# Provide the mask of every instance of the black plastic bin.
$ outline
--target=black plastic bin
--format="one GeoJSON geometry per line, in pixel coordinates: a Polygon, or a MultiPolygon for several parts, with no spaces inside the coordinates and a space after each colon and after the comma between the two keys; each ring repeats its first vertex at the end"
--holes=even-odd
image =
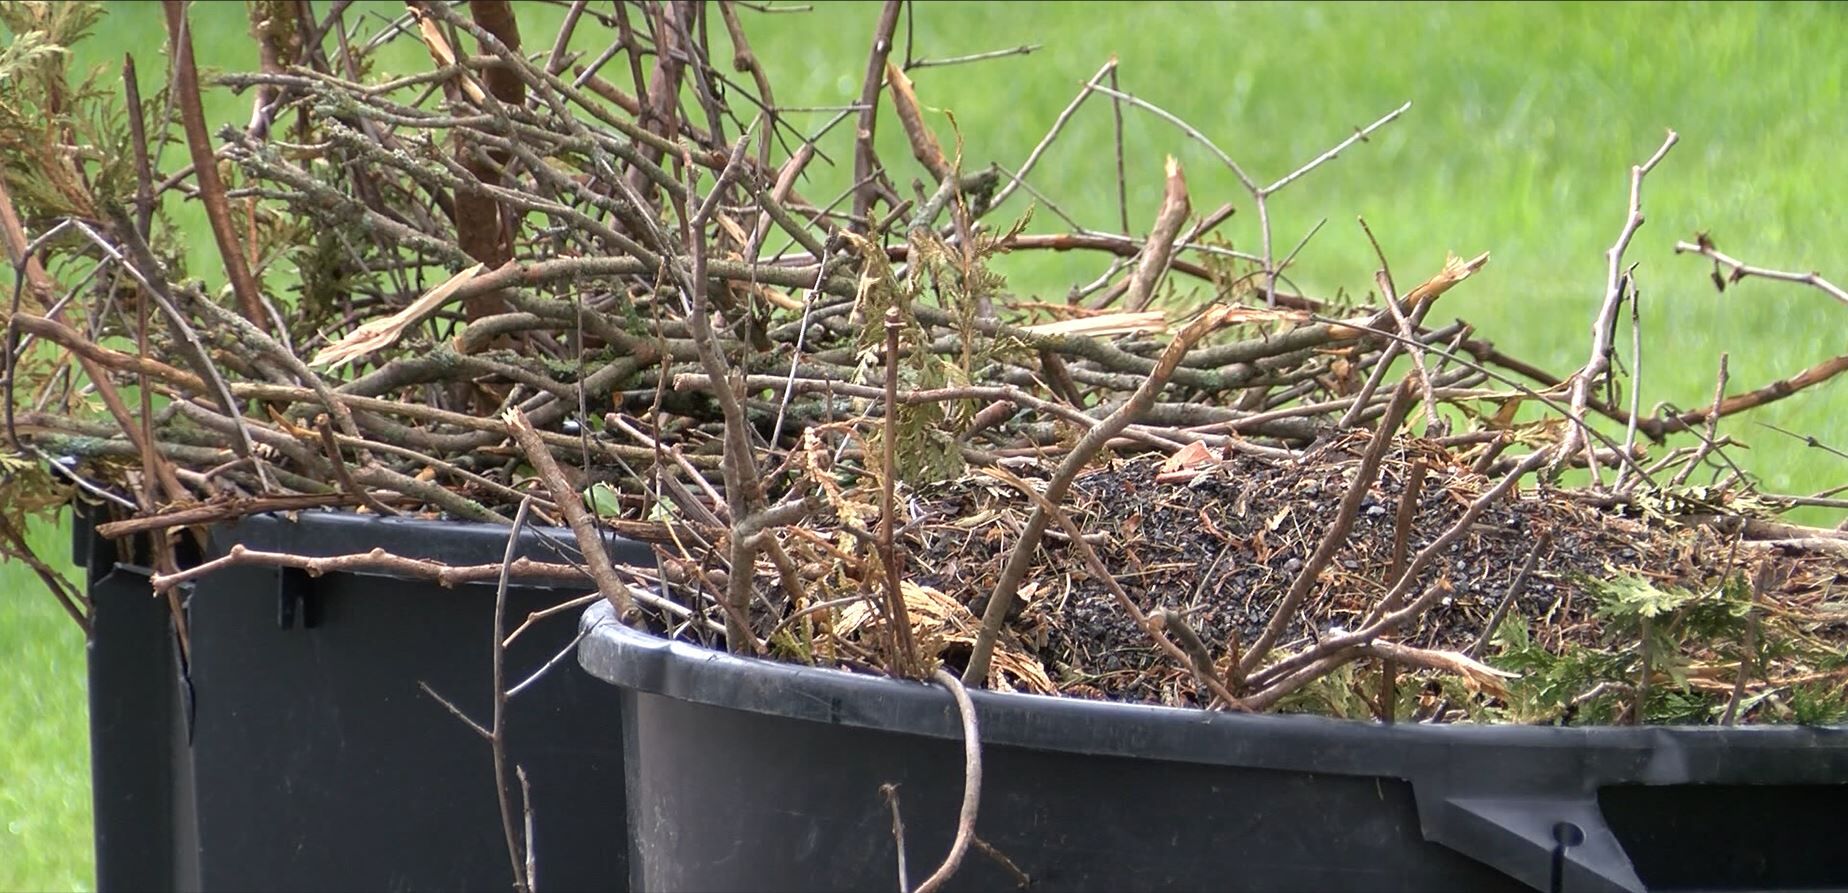
{"type": "MultiPolygon", "coordinates": [[[[300,571],[242,565],[205,576],[186,599],[192,661],[183,675],[165,599],[151,597],[142,542],[102,539],[81,516],[75,534],[76,561],[86,567],[95,610],[89,661],[98,888],[110,890],[508,890],[511,879],[487,744],[418,687],[420,680],[484,724],[490,716],[493,585],[456,586],[346,573],[313,578],[300,571]]],[[[509,760],[525,767],[531,782],[538,884],[549,890],[627,890],[620,697],[565,659],[510,703],[506,720],[509,760]]],[[[304,511],[295,520],[263,515],[212,530],[212,553],[221,555],[232,545],[321,556],[372,550],[457,564],[498,563],[506,547],[506,528],[304,511]]],[[[575,610],[535,624],[506,650],[507,684],[522,680],[573,645],[575,610]]],[[[592,589],[586,585],[510,586],[507,625],[592,589]]],[[[549,562],[579,555],[567,531],[527,531],[519,553],[549,562]]],[[[646,546],[612,538],[609,550],[620,561],[650,561],[646,546]]]]}
{"type": "MultiPolygon", "coordinates": [[[[1848,728],[1593,728],[1376,725],[1302,716],[1245,715],[973,691],[985,754],[978,834],[1030,875],[1035,890],[1497,891],[1848,889],[1848,728]]],[[[651,891],[895,889],[897,852],[881,784],[897,783],[912,880],[921,880],[947,853],[962,792],[961,732],[952,698],[941,687],[725,655],[624,628],[599,604],[585,613],[579,663],[623,692],[634,889],[651,891]]],[[[949,890],[1011,890],[1015,882],[995,862],[972,850],[949,890]]]]}

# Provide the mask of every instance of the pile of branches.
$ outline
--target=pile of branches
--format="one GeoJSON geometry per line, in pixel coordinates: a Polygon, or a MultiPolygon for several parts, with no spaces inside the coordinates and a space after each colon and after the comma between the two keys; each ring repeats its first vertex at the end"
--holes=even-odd
{"type": "MultiPolygon", "coordinates": [[[[324,571],[363,567],[457,583],[523,573],[587,579],[632,622],[744,652],[923,679],[948,667],[967,683],[1238,709],[1324,709],[1292,695],[1373,666],[1385,715],[1480,716],[1480,711],[1393,707],[1399,670],[1467,683],[1436,700],[1481,705],[1510,695],[1481,648],[1515,604],[1535,616],[1595,583],[1518,546],[1481,552],[1509,597],[1458,608],[1456,551],[1505,513],[1613,554],[1569,569],[1714,592],[1759,645],[1677,641],[1675,652],[1737,682],[1727,721],[1774,688],[1757,621],[1779,597],[1814,605],[1848,569],[1848,535],[1770,521],[1779,510],[1837,500],[1764,494],[1727,457],[1720,419],[1819,384],[1848,369],[1847,355],[1753,390],[1729,390],[1724,368],[1711,407],[1643,413],[1612,359],[1636,279],[1623,254],[1641,221],[1641,183],[1677,138],[1637,168],[1584,367],[1559,376],[1500,352],[1468,323],[1439,316],[1438,301],[1489,262],[1487,253],[1400,278],[1381,255],[1375,293],[1345,304],[1297,293],[1268,211],[1283,192],[1409,109],[1403,105],[1274,181],[1257,180],[1194,126],[1118,87],[1115,61],[1098,70],[1018,165],[968,163],[980,149],[946,151],[893,46],[904,4],[887,2],[868,46],[860,92],[825,121],[781,107],[748,41],[746,2],[571,3],[558,33],[534,41],[506,0],[411,2],[388,24],[280,0],[249,4],[262,68],[214,79],[252,97],[249,124],[208,133],[184,3],[166,3],[172,69],[146,99],[131,59],[118,92],[71,80],[64,52],[98,15],[81,4],[11,4],[4,14],[18,40],[5,57],[0,230],[18,278],[7,310],[0,551],[30,561],[80,624],[88,605],[24,543],[24,520],[78,500],[112,507],[104,536],[154,535],[155,587],[170,597],[226,563],[263,562],[324,571]],[[1131,210],[1148,229],[1028,231],[1016,194],[1065,216],[1031,184],[1038,162],[1086,101],[1171,126],[1225,163],[1245,190],[1201,215],[1179,164],[1169,160],[1159,207],[1131,210]],[[239,549],[188,568],[178,547],[213,524],[257,512],[332,509],[571,528],[586,562],[450,568],[379,553],[316,559],[239,549]],[[1180,494],[1199,526],[1168,518],[1163,538],[1214,530],[1215,555],[1185,557],[1196,574],[1145,581],[1134,528],[1180,494]],[[1018,295],[994,269],[1000,257],[1041,252],[1096,261],[1060,300],[1018,295]],[[176,193],[207,217],[229,285],[213,294],[185,271],[176,193]],[[598,544],[605,529],[657,545],[655,567],[615,567],[598,544]],[[372,71],[377,52],[399,41],[421,43],[431,68],[391,78],[372,71]],[[1258,216],[1261,244],[1238,249],[1214,234],[1237,209],[1258,216]],[[812,194],[816,166],[852,167],[840,196],[812,194]],[[902,129],[910,158],[881,158],[879,125],[902,129]],[[849,157],[825,151],[836,126],[851,127],[849,157]],[[1227,577],[1226,561],[1265,572],[1227,577]]],[[[1840,654],[1843,620],[1814,615],[1789,632],[1818,648],[1777,650],[1781,677],[1844,681],[1819,655],[1840,654]]],[[[1555,611],[1551,654],[1620,625],[1584,602],[1555,611]]],[[[1670,658],[1582,678],[1635,709],[1670,658]]],[[[1702,238],[1681,248],[1713,260],[1719,286],[1751,274],[1804,281],[1848,303],[1831,282],[1739,263],[1702,238]]]]}

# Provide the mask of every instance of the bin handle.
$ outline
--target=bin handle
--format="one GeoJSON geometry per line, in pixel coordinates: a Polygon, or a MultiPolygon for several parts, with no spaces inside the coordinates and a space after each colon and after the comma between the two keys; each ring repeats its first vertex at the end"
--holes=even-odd
{"type": "Polygon", "coordinates": [[[1479,796],[1458,792],[1447,796],[1419,797],[1420,822],[1425,838],[1460,852],[1538,890],[1557,893],[1647,893],[1621,843],[1605,821],[1594,796],[1578,793],[1567,795],[1499,793],[1479,796]]]}

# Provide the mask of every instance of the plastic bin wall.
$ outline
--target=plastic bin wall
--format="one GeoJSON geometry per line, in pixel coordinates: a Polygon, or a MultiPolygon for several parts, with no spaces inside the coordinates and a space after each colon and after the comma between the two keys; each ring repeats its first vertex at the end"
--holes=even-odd
{"type": "MultiPolygon", "coordinates": [[[[89,657],[98,885],[101,890],[506,890],[512,884],[488,745],[419,687],[421,682],[485,725],[491,714],[492,584],[457,587],[345,572],[316,578],[299,571],[240,565],[203,577],[186,599],[191,655],[184,673],[166,601],[152,596],[133,540],[104,541],[80,518],[75,546],[97,608],[89,657]]],[[[506,718],[509,762],[523,766],[531,782],[537,874],[541,888],[626,890],[627,879],[621,696],[566,659],[510,702],[506,718]]],[[[212,531],[212,555],[233,545],[322,556],[371,550],[460,564],[499,563],[506,545],[505,528],[304,512],[295,520],[261,515],[212,531]]],[[[564,612],[529,628],[506,651],[506,677],[511,687],[573,646],[575,612],[564,612]]],[[[534,587],[510,587],[506,616],[510,630],[531,614],[589,591],[589,586],[534,587]]],[[[561,561],[578,554],[568,531],[528,531],[519,552],[536,560],[561,561]]],[[[646,546],[612,539],[609,550],[618,561],[649,561],[646,546]]]]}
{"type": "MultiPolygon", "coordinates": [[[[1614,728],[1375,724],[1305,716],[1253,715],[976,691],[984,765],[977,832],[1033,879],[1033,890],[1602,891],[1848,889],[1848,849],[1840,843],[1848,797],[1848,727],[1614,728]]],[[[594,674],[620,687],[629,703],[627,760],[636,887],[652,891],[894,889],[899,854],[882,785],[895,784],[903,816],[906,861],[914,884],[935,868],[949,849],[963,788],[962,736],[953,700],[941,686],[727,655],[629,630],[601,604],[586,610],[579,661],[594,674]]],[[[1014,879],[992,859],[972,850],[945,890],[1011,890],[1014,879]]]]}

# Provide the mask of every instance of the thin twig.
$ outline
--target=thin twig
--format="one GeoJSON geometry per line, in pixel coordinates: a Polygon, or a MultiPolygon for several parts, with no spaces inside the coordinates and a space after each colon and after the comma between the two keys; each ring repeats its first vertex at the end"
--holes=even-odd
{"type": "Polygon", "coordinates": [[[534,844],[534,810],[530,782],[523,766],[516,764],[515,769],[520,786],[523,818],[523,839],[525,843],[525,878],[528,891],[538,891],[536,848],[534,844]]]}
{"type": "MultiPolygon", "coordinates": [[[[1262,193],[1261,189],[1230,156],[1201,131],[1167,110],[1131,94],[1102,86],[1094,80],[1086,83],[1085,89],[1112,97],[1160,117],[1206,148],[1237,177],[1246,190],[1255,196],[1262,193]]],[[[1114,68],[1115,59],[1107,68],[1114,68]]],[[[1100,71],[1099,76],[1106,75],[1107,71],[1100,71]]],[[[1026,176],[1023,168],[1021,176],[1026,176]]]]}
{"type": "MultiPolygon", "coordinates": [[[[1130,223],[1127,193],[1127,170],[1124,134],[1124,118],[1121,99],[1112,98],[1113,144],[1116,167],[1116,179],[1120,229],[1126,233],[1130,232],[1130,223]]],[[[1114,57],[1109,72],[1110,85],[1112,89],[1120,89],[1114,57]]]]}
{"type": "Polygon", "coordinates": [[[1112,56],[1085,84],[1078,93],[1056,117],[1048,131],[1029,153],[1025,160],[1015,169],[1015,173],[996,193],[989,206],[991,211],[1001,206],[1016,189],[1022,186],[1044,153],[1058,137],[1077,110],[1090,95],[1091,89],[1117,68],[1117,59],[1112,56]]]}
{"type": "Polygon", "coordinates": [[[1551,531],[1544,531],[1533,545],[1526,559],[1498,601],[1479,636],[1464,652],[1467,657],[1477,658],[1491,641],[1507,613],[1521,593],[1529,576],[1550,544],[1552,535],[1551,531]]]}
{"type": "Polygon", "coordinates": [[[617,610],[619,618],[629,618],[633,609],[633,603],[627,587],[621,583],[606,551],[602,535],[578,494],[566,481],[562,471],[524,413],[514,408],[503,419],[509,432],[520,446],[571,527],[589,570],[600,591],[617,610]]]}
{"type": "Polygon", "coordinates": [[[1722,352],[1719,361],[1712,406],[1706,417],[1706,430],[1700,445],[1689,459],[1670,481],[1670,487],[1678,487],[1685,483],[1692,473],[1718,445],[1718,423],[1723,414],[1721,410],[1724,403],[1726,386],[1729,378],[1727,353],[1722,352]]]}
{"type": "MultiPolygon", "coordinates": [[[[1630,377],[1628,388],[1630,398],[1628,419],[1625,423],[1625,435],[1622,451],[1626,456],[1634,453],[1640,411],[1643,362],[1640,316],[1641,289],[1632,287],[1630,305],[1631,338],[1630,377]]],[[[1626,463],[1619,468],[1613,487],[1617,492],[1624,492],[1634,465],[1626,463]]]]}
{"type": "Polygon", "coordinates": [[[1811,435],[1804,435],[1795,433],[1771,423],[1758,421],[1757,424],[1802,442],[1809,448],[1817,449],[1841,459],[1848,459],[1848,450],[1843,450],[1832,446],[1811,435]]]}
{"type": "MultiPolygon", "coordinates": [[[[588,630],[581,630],[573,639],[537,670],[519,683],[506,691],[506,698],[510,700],[536,683],[558,664],[575,654],[579,644],[588,632],[588,630]]],[[[589,599],[580,599],[573,602],[581,604],[589,599]]],[[[511,633],[504,641],[509,641],[514,637],[511,633]]],[[[587,598],[599,597],[594,595],[587,598]]]]}
{"type": "Polygon", "coordinates": [[[494,776],[504,835],[517,893],[530,893],[532,888],[524,867],[526,863],[521,854],[522,840],[516,830],[507,773],[505,714],[509,693],[505,690],[504,671],[504,631],[506,602],[512,563],[532,505],[531,496],[521,501],[510,528],[502,562],[502,571],[497,583],[493,622],[491,650],[493,703],[489,738],[494,766],[494,776]]]}
{"type": "Polygon", "coordinates": [[[1167,271],[1176,238],[1191,209],[1185,177],[1178,162],[1170,156],[1166,163],[1164,196],[1141,261],[1133,272],[1127,295],[1126,308],[1131,312],[1143,312],[1155,297],[1157,285],[1167,271]]]}
{"type": "Polygon", "coordinates": [[[884,320],[885,340],[885,407],[881,444],[880,515],[877,546],[884,572],[885,608],[892,638],[894,670],[900,675],[909,676],[921,673],[916,643],[912,632],[910,614],[903,592],[898,552],[894,539],[897,510],[896,488],[899,470],[897,458],[898,422],[899,348],[902,325],[899,307],[887,307],[884,320]]]}
{"type": "MultiPolygon", "coordinates": [[[[1402,487],[1396,512],[1392,548],[1386,579],[1395,584],[1404,572],[1411,531],[1419,510],[1423,484],[1428,468],[1425,458],[1420,457],[1415,459],[1407,472],[1402,487]]],[[[1387,417],[1392,416],[1390,407],[1387,412],[1387,417]]]]}
{"type": "Polygon", "coordinates": [[[1354,134],[1295,170],[1260,190],[1267,196],[1272,195],[1323,164],[1337,157],[1343,151],[1357,142],[1365,141],[1371,134],[1400,116],[1411,108],[1412,103],[1409,99],[1404,104],[1380,117],[1370,124],[1355,130],[1354,134]]]}
{"type": "Polygon", "coordinates": [[[18,530],[6,517],[4,513],[0,513],[0,544],[4,545],[10,557],[16,557],[32,568],[59,604],[85,634],[87,641],[92,629],[91,619],[87,610],[87,600],[81,592],[75,590],[63,576],[38,557],[31,548],[22,531],[18,530]]]}
{"type": "Polygon", "coordinates": [[[125,54],[122,72],[124,88],[123,98],[134,156],[136,179],[135,208],[137,229],[146,238],[149,234],[154,207],[152,167],[148,152],[149,142],[146,133],[145,111],[142,106],[138,77],[132,54],[125,54]]]}
{"type": "Polygon", "coordinates": [[[1354,134],[1305,164],[1266,187],[1252,191],[1260,219],[1265,259],[1265,285],[1266,307],[1276,307],[1275,291],[1279,268],[1271,262],[1271,230],[1269,222],[1268,201],[1270,197],[1316,168],[1338,156],[1340,152],[1357,142],[1363,141],[1375,131],[1396,119],[1411,107],[1413,102],[1409,101],[1363,128],[1357,128],[1354,134]]]}
{"type": "Polygon", "coordinates": [[[1766,405],[1789,397],[1804,390],[1829,381],[1848,371],[1848,354],[1843,354],[1819,362],[1790,377],[1774,381],[1756,389],[1727,397],[1712,408],[1704,407],[1661,418],[1642,419],[1638,424],[1641,429],[1655,437],[1674,432],[1689,431],[1716,416],[1728,416],[1766,405]]]}
{"type": "Polygon", "coordinates": [[[1032,883],[1032,878],[1003,853],[979,836],[974,836],[971,841],[973,846],[998,865],[1014,879],[1017,889],[1027,889],[1032,883]]]}
{"type": "Polygon", "coordinates": [[[1371,643],[1381,635],[1403,626],[1424,613],[1436,600],[1450,591],[1448,583],[1442,579],[1404,607],[1388,612],[1382,607],[1400,603],[1427,566],[1440,554],[1465,533],[1486,508],[1549,458],[1551,451],[1543,449],[1532,452],[1512,471],[1472,503],[1452,526],[1419,553],[1398,583],[1369,613],[1357,631],[1324,638],[1319,644],[1265,668],[1263,672],[1252,677],[1252,687],[1259,689],[1245,701],[1254,710],[1266,709],[1283,697],[1352,658],[1354,649],[1371,643]]]}
{"type": "Polygon", "coordinates": [[[323,450],[335,472],[337,479],[344,490],[353,496],[355,500],[382,516],[396,516],[398,512],[380,501],[368,490],[354,480],[344,460],[331,423],[324,417],[318,420],[316,429],[321,439],[323,450]]]}
{"type": "Polygon", "coordinates": [[[1748,276],[1809,285],[1822,291],[1842,303],[1848,304],[1848,291],[1824,278],[1817,272],[1804,273],[1788,272],[1753,266],[1733,258],[1718,251],[1709,237],[1704,233],[1697,235],[1697,242],[1678,241],[1673,248],[1677,254],[1694,253],[1712,260],[1715,264],[1714,281],[1717,288],[1723,291],[1727,285],[1734,284],[1748,276]],[[1718,270],[1723,266],[1729,269],[1728,275],[1722,277],[1718,270]]]}
{"type": "MultiPolygon", "coordinates": [[[[1644,221],[1641,211],[1641,191],[1644,178],[1665,156],[1678,140],[1678,133],[1669,129],[1662,144],[1648,160],[1631,168],[1628,215],[1613,245],[1606,253],[1607,269],[1603,303],[1593,320],[1590,354],[1584,367],[1572,378],[1569,402],[1572,416],[1582,418],[1593,390],[1609,368],[1613,331],[1620,303],[1625,297],[1627,280],[1622,273],[1623,255],[1634,235],[1644,221]]],[[[1585,422],[1579,421],[1568,427],[1562,446],[1555,454],[1555,469],[1562,468],[1586,443],[1585,422]]],[[[1593,480],[1597,478],[1593,459],[1593,480]]]]}
{"type": "Polygon", "coordinates": [[[922,58],[910,61],[904,66],[907,70],[964,64],[1012,56],[1025,56],[1043,48],[1040,44],[1027,44],[1015,47],[937,59],[922,58]]]}
{"type": "MultiPolygon", "coordinates": [[[[225,555],[170,574],[155,574],[149,579],[155,591],[165,591],[228,567],[250,565],[294,568],[315,576],[339,572],[379,572],[408,579],[426,580],[448,587],[497,579],[502,570],[501,563],[477,565],[450,565],[431,560],[406,558],[375,548],[367,552],[318,557],[251,549],[236,543],[225,555]]],[[[537,562],[523,557],[514,561],[508,572],[521,578],[576,582],[588,579],[588,574],[571,564],[537,562]]]]}
{"type": "MultiPolygon", "coordinates": [[[[1408,318],[1400,306],[1395,284],[1383,250],[1364,218],[1356,218],[1374,250],[1381,266],[1377,274],[1384,302],[1405,341],[1389,342],[1385,354],[1376,366],[1368,385],[1376,386],[1378,378],[1386,371],[1394,354],[1403,349],[1410,354],[1421,386],[1426,414],[1426,437],[1440,437],[1445,433],[1443,419],[1438,415],[1431,376],[1426,366],[1424,345],[1414,334],[1415,322],[1408,318]],[[1415,349],[1404,347],[1414,343],[1420,345],[1415,349]]],[[[1423,302],[1413,310],[1422,318],[1424,311],[1430,306],[1429,302],[1423,302]]],[[[1356,418],[1362,402],[1358,402],[1348,413],[1356,418]]],[[[1370,386],[1365,393],[1373,391],[1370,386]]]]}
{"type": "Polygon", "coordinates": [[[961,718],[965,756],[963,795],[955,834],[950,851],[940,866],[917,887],[917,893],[933,893],[951,878],[959,868],[974,835],[981,795],[982,771],[981,746],[977,719],[973,704],[961,681],[940,667],[932,673],[933,679],[947,688],[954,698],[961,718]]]}
{"type": "Polygon", "coordinates": [[[453,716],[484,740],[492,740],[492,733],[469,717],[457,706],[439,694],[425,682],[419,680],[418,685],[422,691],[440,704],[453,716]]]}
{"type": "Polygon", "coordinates": [[[854,181],[857,185],[854,192],[852,210],[853,225],[857,232],[870,232],[870,211],[878,191],[874,141],[877,118],[878,99],[884,81],[886,61],[891,49],[898,13],[905,4],[902,0],[886,0],[874,31],[865,75],[858,103],[861,108],[855,142],[854,181]]]}
{"type": "Polygon", "coordinates": [[[881,784],[879,791],[890,809],[897,864],[897,888],[900,893],[911,893],[907,864],[904,830],[897,785],[892,783],[881,784]]]}
{"type": "Polygon", "coordinates": [[[1272,610],[1270,619],[1258,637],[1246,648],[1240,667],[1240,677],[1247,677],[1267,658],[1272,647],[1291,624],[1298,622],[1297,610],[1318,581],[1322,572],[1347,543],[1347,539],[1362,502],[1377,479],[1379,468],[1411,405],[1412,382],[1408,379],[1402,379],[1366,450],[1343,498],[1334,521],[1327,529],[1315,550],[1303,564],[1286,593],[1272,610]]]}

